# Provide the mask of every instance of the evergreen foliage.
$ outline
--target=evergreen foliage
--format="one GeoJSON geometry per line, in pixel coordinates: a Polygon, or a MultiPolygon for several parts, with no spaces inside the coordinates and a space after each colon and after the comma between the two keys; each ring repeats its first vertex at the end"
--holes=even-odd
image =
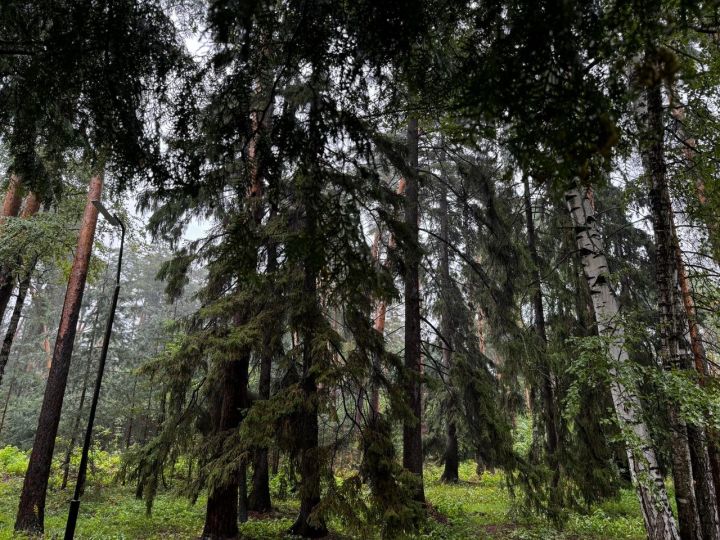
{"type": "MultiPolygon", "coordinates": [[[[701,535],[720,540],[720,415],[717,377],[720,226],[717,163],[718,12],[713,2],[559,2],[232,0],[6,0],[0,7],[0,168],[4,201],[0,224],[0,325],[4,334],[0,388],[0,442],[28,452],[52,357],[51,350],[73,258],[89,178],[105,176],[107,204],[130,226],[122,285],[93,439],[97,481],[142,499],[148,517],[180,494],[205,512],[202,538],[217,540],[257,534],[257,516],[284,509],[272,532],[319,539],[337,529],[355,537],[430,537],[444,515],[455,521],[460,511],[444,497],[463,488],[471,459],[482,482],[503,483],[518,523],[542,519],[558,530],[635,489],[649,539],[701,535]]],[[[109,299],[116,245],[105,222],[95,243],[67,386],[58,391],[63,408],[50,487],[64,490],[73,478],[109,299]]],[[[15,478],[25,461],[11,446],[0,452],[0,470],[15,478]]],[[[43,531],[43,508],[38,508],[34,530],[43,531]]]]}

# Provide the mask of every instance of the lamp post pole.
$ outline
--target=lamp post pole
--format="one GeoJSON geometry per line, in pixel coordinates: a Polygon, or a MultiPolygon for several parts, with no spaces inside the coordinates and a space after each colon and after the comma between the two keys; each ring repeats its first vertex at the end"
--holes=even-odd
{"type": "Polygon", "coordinates": [[[83,445],[82,452],[74,494],[71,500],[64,538],[68,540],[73,540],[80,506],[80,499],[84,486],[93,427],[109,345],[120,288],[120,278],[125,232],[125,227],[123,223],[115,214],[111,214],[99,201],[91,201],[111,225],[121,227],[121,241],[118,260],[116,279],[109,316],[105,330],[97,374],[83,445]]]}

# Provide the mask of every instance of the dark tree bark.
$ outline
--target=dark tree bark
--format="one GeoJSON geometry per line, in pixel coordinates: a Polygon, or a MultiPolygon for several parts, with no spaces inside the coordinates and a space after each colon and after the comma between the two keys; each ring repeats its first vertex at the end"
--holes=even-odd
{"type": "Polygon", "coordinates": [[[556,453],[559,443],[555,397],[551,371],[546,353],[547,335],[544,313],[540,271],[541,263],[537,248],[537,243],[529,181],[527,175],[523,175],[525,212],[528,243],[528,247],[533,264],[533,278],[535,283],[532,298],[534,314],[535,331],[539,339],[541,350],[541,361],[539,373],[541,378],[540,391],[542,397],[544,421],[546,434],[546,447],[550,466],[553,470],[552,485],[554,491],[559,481],[559,465],[556,461],[556,453]]]}
{"type": "Polygon", "coordinates": [[[407,372],[406,394],[409,406],[414,417],[403,424],[403,467],[418,476],[418,486],[413,499],[424,503],[422,430],[421,375],[420,282],[419,278],[420,256],[418,228],[419,229],[418,137],[418,120],[413,118],[408,121],[407,133],[408,163],[411,173],[406,180],[405,195],[405,224],[410,233],[405,251],[405,291],[405,335],[404,366],[407,372]]]}
{"type": "MultiPolygon", "coordinates": [[[[219,540],[234,539],[238,537],[238,516],[240,480],[240,474],[238,470],[231,478],[210,490],[206,510],[205,521],[202,538],[209,540],[219,540]]],[[[227,361],[223,367],[222,386],[221,390],[222,398],[218,431],[221,434],[229,435],[237,429],[241,420],[241,409],[246,405],[246,399],[249,357],[243,353],[239,359],[227,361]]]]}
{"type": "Polygon", "coordinates": [[[2,433],[4,426],[6,415],[11,397],[12,393],[14,390],[15,383],[15,379],[12,378],[9,385],[8,391],[3,407],[2,415],[0,418],[0,433],[2,433]]]}
{"type": "MultiPolygon", "coordinates": [[[[374,322],[374,328],[384,340],[387,310],[387,300],[381,299],[377,305],[374,322]]],[[[371,389],[370,402],[371,411],[374,416],[380,414],[380,389],[378,384],[373,384],[371,389]]],[[[378,230],[376,238],[373,244],[373,254],[376,264],[380,265],[380,247],[382,235],[382,231],[378,230]]],[[[383,264],[386,268],[389,263],[389,258],[390,252],[396,250],[396,241],[394,235],[391,234],[388,242],[386,259],[383,264]]],[[[401,176],[396,191],[398,195],[404,195],[406,185],[406,181],[401,176]]],[[[373,369],[377,370],[382,369],[377,358],[373,359],[374,364],[373,369]]]]}
{"type": "MultiPolygon", "coordinates": [[[[705,386],[709,374],[708,363],[705,348],[701,337],[694,297],[683,258],[683,255],[673,223],[673,236],[679,283],[688,325],[691,349],[694,357],[695,369],[699,376],[699,383],[705,386]]],[[[672,116],[675,122],[675,132],[684,145],[683,152],[685,160],[692,166],[696,152],[696,140],[685,132],[685,107],[677,102],[675,88],[671,87],[670,91],[672,116]]],[[[720,516],[720,434],[713,428],[708,428],[706,434],[707,438],[708,454],[716,497],[715,505],[720,516]]],[[[716,262],[720,260],[720,249],[717,222],[712,215],[704,215],[709,231],[709,238],[716,262]]],[[[696,180],[697,197],[701,207],[708,208],[704,182],[700,176],[696,180]]],[[[693,464],[697,458],[693,457],[693,464]]],[[[701,461],[698,466],[703,467],[701,461]]]]}
{"type": "Polygon", "coordinates": [[[126,435],[125,444],[126,451],[130,446],[132,439],[135,415],[133,410],[135,406],[135,397],[138,377],[136,376],[134,379],[131,394],[129,410],[128,426],[126,435]]]}
{"type": "MultiPolygon", "coordinates": [[[[442,300],[440,327],[442,336],[440,340],[442,352],[443,366],[449,374],[452,370],[452,349],[454,345],[454,329],[455,325],[452,319],[452,299],[454,295],[450,274],[449,243],[449,225],[447,187],[443,177],[439,190],[439,215],[440,227],[439,234],[440,246],[439,267],[442,300]]],[[[457,430],[454,415],[456,408],[451,395],[449,409],[447,413],[446,446],[444,456],[444,468],[441,478],[441,482],[456,483],[459,479],[459,464],[457,430]]]]}
{"type": "MultiPolygon", "coordinates": [[[[246,463],[238,463],[238,470],[222,484],[211,489],[207,502],[205,523],[202,539],[219,540],[237,538],[239,511],[244,511],[246,521],[248,506],[246,480],[246,463]]],[[[219,424],[216,431],[225,436],[231,435],[239,426],[242,420],[241,410],[249,405],[248,393],[249,351],[243,351],[236,360],[227,362],[223,367],[222,386],[222,400],[219,424]]],[[[261,221],[262,209],[259,200],[262,194],[262,187],[255,172],[247,197],[256,225],[261,221]]],[[[235,325],[240,325],[245,321],[243,313],[236,313],[233,321],[235,325]]],[[[255,153],[255,145],[251,144],[253,158],[255,153]]],[[[250,266],[256,266],[256,262],[250,266]]]]}
{"type": "MultiPolygon", "coordinates": [[[[315,331],[314,325],[310,324],[305,330],[303,340],[303,372],[301,382],[301,387],[304,397],[304,402],[302,408],[299,412],[299,427],[300,473],[301,477],[300,494],[300,506],[299,513],[289,532],[305,538],[321,538],[327,535],[327,528],[322,520],[318,523],[311,519],[311,515],[321,499],[319,441],[317,385],[313,371],[313,358],[312,343],[315,331]]],[[[306,271],[305,284],[305,290],[311,297],[315,296],[316,287],[315,282],[315,273],[311,271],[306,271]]]]}
{"type": "MultiPolygon", "coordinates": [[[[258,448],[254,451],[253,460],[253,469],[252,486],[248,502],[249,510],[261,513],[266,513],[272,511],[272,504],[269,486],[268,448],[258,448]]],[[[281,341],[282,329],[279,324],[269,328],[263,339],[263,350],[261,354],[258,394],[260,400],[268,400],[271,395],[271,380],[273,359],[282,346],[281,341]]],[[[267,265],[266,269],[269,275],[275,271],[277,265],[275,244],[271,242],[268,246],[267,265]]],[[[277,318],[278,323],[282,320],[277,318]]]]}
{"type": "MultiPolygon", "coordinates": [[[[269,484],[268,448],[258,448],[254,451],[253,460],[253,468],[252,487],[248,502],[249,510],[262,513],[266,513],[272,511],[272,507],[269,484]]],[[[280,338],[282,332],[279,325],[281,318],[277,317],[275,325],[271,325],[267,330],[263,339],[263,350],[261,354],[261,361],[258,391],[259,399],[269,400],[271,393],[272,362],[281,347],[280,338]]],[[[275,271],[277,266],[276,253],[277,249],[274,242],[270,242],[267,249],[267,258],[266,273],[271,274],[275,271]]],[[[255,191],[255,195],[259,197],[262,191],[259,186],[255,191]]],[[[256,224],[261,222],[260,216],[256,216],[256,224]]],[[[271,219],[275,212],[275,208],[271,208],[271,219]]],[[[261,180],[256,176],[256,184],[261,180]]]]}
{"type": "Polygon", "coordinates": [[[248,504],[247,481],[247,463],[241,463],[238,475],[239,476],[238,489],[239,487],[238,496],[238,520],[240,523],[244,523],[248,521],[248,504]]]}
{"type": "MultiPolygon", "coordinates": [[[[321,457],[319,452],[318,391],[315,370],[316,358],[313,343],[323,321],[317,289],[317,281],[324,254],[324,245],[319,241],[317,204],[320,196],[317,162],[310,158],[302,165],[309,183],[301,189],[299,200],[304,215],[303,226],[305,237],[311,240],[304,256],[300,262],[303,274],[302,299],[297,316],[298,332],[302,339],[302,371],[299,385],[303,396],[303,401],[297,411],[300,484],[300,506],[298,516],[288,532],[306,538],[321,538],[327,535],[328,530],[321,516],[313,519],[312,514],[321,501],[321,457]]],[[[322,153],[324,144],[318,123],[318,105],[316,97],[311,104],[309,117],[310,125],[310,141],[316,157],[322,153]]]]}
{"type": "MultiPolygon", "coordinates": [[[[685,309],[683,305],[677,255],[679,243],[675,233],[673,210],[667,181],[664,151],[665,128],[661,86],[655,85],[647,90],[647,126],[649,146],[645,160],[650,182],[650,199],[656,250],[656,278],[660,319],[661,356],[666,369],[695,370],[691,339],[686,339],[686,335],[691,338],[685,309]]],[[[677,404],[670,404],[670,412],[672,436],[673,477],[675,482],[680,530],[682,538],[701,538],[712,540],[720,539],[720,521],[718,517],[715,488],[705,434],[701,426],[687,425],[680,416],[677,404]]]]}
{"type": "Polygon", "coordinates": [[[25,275],[19,284],[16,300],[6,333],[0,351],[0,386],[2,383],[5,371],[14,339],[18,328],[25,301],[31,282],[32,268],[27,270],[25,275]]]}
{"type": "MultiPolygon", "coordinates": [[[[263,137],[271,127],[273,111],[272,106],[272,99],[262,118],[253,117],[253,125],[259,135],[250,142],[249,155],[252,162],[252,183],[248,198],[251,204],[255,205],[253,218],[257,227],[261,225],[264,207],[262,203],[264,168],[263,151],[265,150],[260,143],[263,137]]],[[[249,510],[262,513],[270,512],[272,508],[269,483],[268,448],[256,448],[253,454],[253,473],[251,490],[247,503],[249,510]]],[[[282,347],[281,341],[282,329],[280,325],[281,317],[275,317],[275,324],[268,327],[263,338],[263,349],[261,353],[258,392],[259,399],[266,400],[270,399],[271,386],[272,364],[275,356],[282,347]]],[[[266,273],[271,275],[277,269],[277,247],[273,241],[269,241],[267,247],[267,256],[266,273]]],[[[272,219],[277,211],[275,205],[270,203],[270,219],[272,219]]]]}
{"type": "MultiPolygon", "coordinates": [[[[32,275],[36,263],[36,259],[32,261],[24,261],[29,264],[24,270],[22,277],[19,282],[16,300],[3,343],[0,349],[0,386],[2,383],[3,377],[17,329],[21,318],[25,300],[31,283],[32,275]]],[[[23,219],[27,219],[36,214],[40,206],[39,200],[35,194],[31,191],[25,199],[25,205],[20,215],[23,219]]],[[[18,266],[22,267],[23,258],[18,256],[18,266]]],[[[10,275],[9,280],[10,289],[12,290],[12,278],[10,275]]],[[[0,315],[0,322],[2,319],[2,315],[0,315]]]]}
{"type": "Polygon", "coordinates": [[[91,179],[88,194],[88,198],[83,217],[76,251],[68,284],[50,369],[31,454],[21,493],[19,507],[14,530],[35,533],[42,533],[44,528],[44,513],[47,488],[51,464],[70,364],[79,314],[83,296],[98,215],[98,211],[90,201],[100,199],[102,188],[102,177],[98,174],[91,179]]]}

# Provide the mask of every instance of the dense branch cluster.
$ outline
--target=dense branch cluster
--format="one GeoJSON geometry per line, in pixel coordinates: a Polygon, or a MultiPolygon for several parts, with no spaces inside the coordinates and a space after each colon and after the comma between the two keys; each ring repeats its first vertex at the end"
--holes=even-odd
{"type": "Polygon", "coordinates": [[[193,502],[207,494],[203,539],[239,538],[238,523],[273,510],[277,482],[297,500],[297,516],[288,533],[308,538],[325,537],[334,518],[360,537],[397,538],[421,533],[428,513],[423,474],[427,462],[443,463],[442,482],[458,483],[460,462],[473,459],[479,471],[501,469],[520,509],[562,525],[568,515],[633,486],[649,539],[720,539],[720,434],[717,374],[720,241],[720,189],[717,181],[718,13],[708,2],[459,1],[189,0],[7,0],[0,8],[0,167],[6,178],[0,229],[0,320],[7,332],[0,354],[0,394],[5,395],[0,437],[31,450],[15,525],[17,531],[41,532],[54,455],[61,455],[65,489],[79,436],[104,309],[103,268],[112,266],[112,241],[92,256],[101,198],[131,222],[131,245],[96,438],[104,449],[123,455],[118,482],[132,482],[149,511],[161,491],[180,488],[193,502]],[[665,483],[674,484],[675,514],[665,483]]]}

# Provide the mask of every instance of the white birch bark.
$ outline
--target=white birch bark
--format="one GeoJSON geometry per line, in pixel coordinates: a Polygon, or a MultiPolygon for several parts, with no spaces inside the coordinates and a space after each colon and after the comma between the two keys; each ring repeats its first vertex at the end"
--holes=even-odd
{"type": "Polygon", "coordinates": [[[647,533],[650,540],[679,540],[679,534],[669,503],[663,477],[659,470],[657,460],[648,428],[643,419],[641,404],[634,386],[627,386],[621,375],[629,361],[624,345],[623,327],[618,324],[618,303],[610,282],[608,265],[601,237],[597,228],[595,213],[590,196],[590,189],[576,187],[565,192],[565,200],[574,225],[577,247],[581,255],[584,274],[589,286],[600,335],[609,339],[611,390],[612,400],[619,424],[624,434],[631,475],[640,501],[647,533]]]}

